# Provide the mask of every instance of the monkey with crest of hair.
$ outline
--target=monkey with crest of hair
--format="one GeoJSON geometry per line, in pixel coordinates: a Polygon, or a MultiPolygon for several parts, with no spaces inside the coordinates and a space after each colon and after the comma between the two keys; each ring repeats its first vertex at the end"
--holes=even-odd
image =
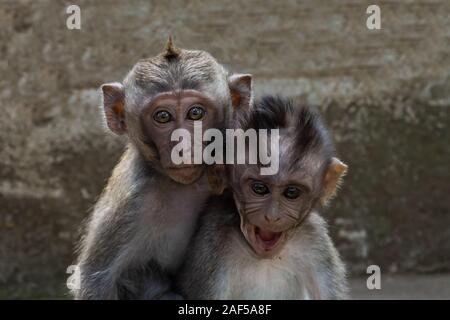
{"type": "Polygon", "coordinates": [[[230,190],[223,195],[212,198],[202,216],[198,232],[193,240],[188,256],[176,284],[187,299],[343,299],[347,297],[347,285],[344,265],[328,234],[327,225],[318,213],[318,209],[332,198],[347,166],[337,159],[331,139],[318,114],[306,107],[295,107],[291,101],[269,96],[256,103],[248,118],[240,125],[245,129],[279,129],[279,171],[274,175],[261,175],[259,164],[230,165],[225,167],[216,166],[216,188],[221,190],[227,185],[230,190]]]}
{"type": "Polygon", "coordinates": [[[73,293],[77,299],[155,299],[180,298],[172,291],[172,280],[184,258],[186,248],[195,229],[198,215],[211,192],[206,172],[206,164],[174,164],[171,157],[172,148],[178,143],[170,140],[175,129],[185,129],[192,134],[195,121],[201,121],[203,130],[210,128],[223,128],[232,117],[232,110],[244,108],[251,103],[251,75],[241,74],[230,75],[211,55],[203,51],[187,50],[176,48],[169,37],[166,49],[157,56],[139,61],[128,74],[122,83],[111,83],[102,85],[103,107],[107,125],[112,132],[119,135],[127,135],[128,140],[127,149],[116,167],[95,207],[88,223],[86,233],[82,240],[78,264],[81,275],[81,287],[73,293]]]}

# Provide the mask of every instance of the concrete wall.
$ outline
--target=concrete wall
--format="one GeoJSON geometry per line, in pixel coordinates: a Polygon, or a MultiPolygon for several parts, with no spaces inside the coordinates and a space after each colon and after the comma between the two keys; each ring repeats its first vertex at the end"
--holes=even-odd
{"type": "Polygon", "coordinates": [[[381,6],[382,30],[370,31],[365,26],[367,2],[363,1],[206,1],[49,1],[15,1],[1,0],[0,6],[0,93],[2,114],[0,118],[0,295],[48,296],[63,293],[66,267],[71,263],[80,225],[94,203],[122,150],[122,142],[106,133],[99,110],[99,86],[105,82],[121,80],[137,59],[159,53],[169,33],[174,34],[180,46],[207,50],[232,70],[253,73],[257,94],[277,93],[295,97],[298,101],[319,105],[333,131],[341,158],[350,165],[350,170],[339,196],[324,214],[331,223],[331,233],[354,275],[363,272],[369,263],[379,264],[384,272],[433,272],[450,270],[449,130],[450,82],[450,1],[375,1],[381,6]],[[82,30],[67,30],[65,9],[70,3],[81,6],[82,30]]]}

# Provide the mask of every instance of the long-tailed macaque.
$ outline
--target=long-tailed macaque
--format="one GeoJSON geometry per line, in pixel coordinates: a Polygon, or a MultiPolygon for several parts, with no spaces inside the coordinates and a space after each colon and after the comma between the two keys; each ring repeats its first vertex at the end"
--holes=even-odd
{"type": "Polygon", "coordinates": [[[156,299],[177,298],[172,289],[172,279],[183,261],[187,246],[196,226],[198,215],[211,192],[205,172],[206,164],[174,164],[171,157],[172,148],[180,142],[171,140],[171,134],[175,129],[184,128],[192,134],[195,121],[202,121],[203,130],[210,128],[223,128],[227,120],[232,118],[232,109],[238,109],[250,103],[251,95],[251,75],[231,75],[207,52],[178,49],[170,39],[165,49],[160,55],[137,62],[122,83],[111,83],[102,85],[103,107],[107,125],[113,133],[128,135],[127,150],[114,170],[103,193],[95,206],[82,241],[78,263],[81,275],[81,288],[73,293],[77,299],[156,299]]]}
{"type": "Polygon", "coordinates": [[[307,107],[294,107],[293,102],[280,98],[266,97],[256,104],[248,119],[241,124],[243,129],[279,129],[279,170],[276,175],[260,175],[259,164],[230,165],[221,170],[217,167],[216,187],[222,189],[225,182],[230,190],[221,196],[215,196],[206,207],[186,260],[177,282],[183,296],[189,299],[346,299],[347,290],[345,268],[328,234],[326,222],[319,216],[318,209],[332,198],[347,166],[336,158],[332,141],[319,116],[307,107]],[[221,176],[226,177],[227,181],[222,182],[221,176]]]}

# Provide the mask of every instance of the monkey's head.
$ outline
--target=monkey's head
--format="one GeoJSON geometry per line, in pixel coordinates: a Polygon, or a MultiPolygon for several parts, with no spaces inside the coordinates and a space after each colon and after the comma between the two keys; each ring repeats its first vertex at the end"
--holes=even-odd
{"type": "Polygon", "coordinates": [[[250,129],[279,129],[279,168],[278,173],[271,175],[260,175],[261,165],[233,165],[226,168],[226,176],[228,180],[228,186],[232,189],[235,201],[241,220],[241,229],[245,238],[255,253],[261,257],[271,257],[276,254],[313,209],[324,205],[334,196],[341,179],[348,167],[335,157],[334,147],[328,132],[317,113],[313,112],[310,108],[293,106],[292,102],[281,98],[265,97],[256,104],[243,128],[250,129]]]}
{"type": "MultiPolygon", "coordinates": [[[[194,164],[194,152],[191,152],[191,163],[176,164],[172,161],[171,152],[178,141],[171,141],[172,132],[176,129],[187,129],[192,138],[188,148],[194,147],[194,121],[202,121],[202,131],[212,128],[221,129],[233,114],[233,109],[248,108],[251,98],[251,75],[245,74],[230,75],[208,52],[175,48],[170,37],[165,50],[157,56],[139,61],[132,69],[122,83],[110,83],[102,85],[103,103],[107,125],[117,135],[127,134],[130,140],[153,167],[179,183],[190,184],[200,178],[206,168],[205,164],[194,164]]],[[[186,153],[190,149],[183,149],[186,153]]]]}

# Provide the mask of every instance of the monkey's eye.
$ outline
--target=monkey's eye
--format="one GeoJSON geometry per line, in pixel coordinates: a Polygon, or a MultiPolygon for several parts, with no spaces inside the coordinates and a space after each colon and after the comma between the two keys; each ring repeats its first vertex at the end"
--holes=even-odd
{"type": "Polygon", "coordinates": [[[269,188],[264,184],[260,182],[255,182],[253,183],[252,183],[251,187],[253,191],[254,192],[259,195],[264,195],[269,193],[269,188]]]}
{"type": "Polygon", "coordinates": [[[170,121],[172,117],[171,116],[169,112],[162,110],[157,112],[156,112],[153,117],[155,121],[159,122],[160,123],[166,123],[170,121]]]}
{"type": "Polygon", "coordinates": [[[292,186],[290,186],[286,188],[283,193],[284,196],[289,199],[295,199],[299,197],[300,193],[300,189],[296,187],[292,186]]]}
{"type": "Polygon", "coordinates": [[[199,120],[203,118],[205,113],[204,109],[198,105],[196,105],[189,109],[187,116],[188,119],[193,120],[199,120]]]}

